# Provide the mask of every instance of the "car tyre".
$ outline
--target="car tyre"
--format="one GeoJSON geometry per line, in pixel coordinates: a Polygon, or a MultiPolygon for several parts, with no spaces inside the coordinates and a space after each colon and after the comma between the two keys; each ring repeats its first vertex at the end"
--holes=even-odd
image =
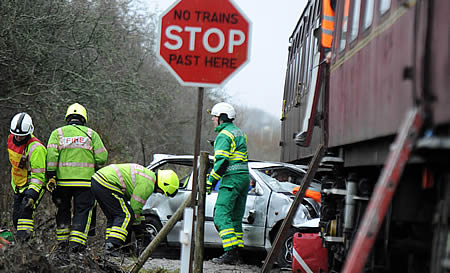
{"type": "MultiPolygon", "coordinates": [[[[155,240],[154,239],[162,228],[162,225],[158,218],[155,216],[145,216],[145,222],[146,238],[146,242],[148,242],[148,245],[151,241],[155,240]]],[[[165,241],[165,239],[161,241],[165,241]]]]}
{"type": "Polygon", "coordinates": [[[292,262],[293,258],[292,254],[293,246],[293,237],[295,233],[299,232],[299,230],[291,227],[288,231],[286,237],[283,242],[278,256],[277,259],[278,266],[281,268],[291,268],[292,266],[292,262]]]}

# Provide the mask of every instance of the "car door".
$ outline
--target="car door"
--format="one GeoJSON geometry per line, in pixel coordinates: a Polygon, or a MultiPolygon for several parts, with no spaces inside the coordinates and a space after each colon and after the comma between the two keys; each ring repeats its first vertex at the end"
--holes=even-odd
{"type": "Polygon", "coordinates": [[[270,191],[268,187],[262,182],[257,174],[252,170],[250,170],[250,174],[251,180],[255,182],[255,186],[250,189],[247,197],[246,208],[243,219],[244,241],[245,246],[259,248],[263,248],[265,244],[265,231],[267,212],[268,202],[270,195],[270,191]]]}
{"type": "MultiPolygon", "coordinates": [[[[192,187],[189,182],[192,174],[192,159],[178,159],[170,158],[161,161],[151,167],[152,171],[156,172],[163,169],[170,169],[177,173],[179,180],[179,189],[177,194],[172,198],[168,198],[161,194],[152,194],[144,206],[144,210],[150,210],[152,214],[157,216],[164,226],[172,216],[190,195],[192,187]]],[[[167,236],[167,242],[170,244],[179,244],[180,240],[180,231],[183,229],[182,220],[181,218],[174,226],[167,236]]]]}
{"type": "MultiPolygon", "coordinates": [[[[264,248],[265,226],[265,222],[269,192],[265,184],[260,181],[258,176],[256,176],[250,171],[251,180],[256,182],[255,187],[249,188],[248,194],[246,202],[246,207],[243,219],[244,244],[246,247],[259,248],[264,248]]],[[[222,243],[213,221],[215,204],[218,194],[218,187],[216,187],[209,196],[207,194],[205,213],[205,246],[210,246],[221,247],[222,243]]]]}

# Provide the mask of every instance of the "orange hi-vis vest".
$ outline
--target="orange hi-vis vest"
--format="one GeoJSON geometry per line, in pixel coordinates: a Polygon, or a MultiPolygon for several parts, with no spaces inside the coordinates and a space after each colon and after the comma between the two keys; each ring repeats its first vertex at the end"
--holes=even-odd
{"type": "Polygon", "coordinates": [[[323,0],[322,5],[322,24],[321,28],[322,32],[321,37],[321,44],[322,46],[327,48],[331,48],[333,36],[334,26],[334,18],[335,14],[332,8],[331,7],[330,0],[323,0]]]}
{"type": "Polygon", "coordinates": [[[31,143],[36,141],[42,144],[37,138],[33,136],[25,145],[16,146],[13,142],[14,135],[10,134],[8,138],[8,147],[9,159],[12,166],[11,171],[11,175],[13,183],[18,187],[22,187],[26,185],[28,181],[28,161],[27,156],[25,153],[25,148],[31,143]],[[25,163],[24,167],[19,165],[21,161],[25,163]]]}

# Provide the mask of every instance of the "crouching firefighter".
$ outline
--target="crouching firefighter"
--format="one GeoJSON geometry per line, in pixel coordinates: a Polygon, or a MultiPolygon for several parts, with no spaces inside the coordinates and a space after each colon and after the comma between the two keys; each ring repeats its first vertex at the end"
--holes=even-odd
{"type": "Polygon", "coordinates": [[[112,164],[101,169],[94,174],[91,181],[91,189],[95,197],[107,219],[105,250],[106,255],[116,256],[120,255],[121,247],[126,243],[130,241],[131,236],[131,232],[135,232],[136,237],[139,241],[144,235],[144,224],[141,217],[142,209],[147,200],[153,192],[161,193],[168,197],[174,197],[178,191],[179,183],[178,177],[174,171],[170,170],[158,170],[156,174],[148,169],[140,165],[131,163],[124,164],[112,164]]]}
{"type": "Polygon", "coordinates": [[[31,117],[26,113],[19,113],[14,116],[11,122],[10,129],[10,134],[8,138],[8,148],[9,158],[11,165],[11,184],[14,191],[13,216],[13,224],[17,231],[16,237],[19,242],[24,242],[29,240],[34,234],[34,213],[44,193],[46,159],[47,150],[40,140],[33,135],[34,128],[31,117]]]}
{"type": "Polygon", "coordinates": [[[215,129],[218,134],[214,142],[214,164],[206,183],[206,189],[209,194],[212,188],[221,180],[217,199],[214,210],[214,222],[221,238],[225,253],[221,257],[212,259],[212,263],[225,264],[236,264],[240,263],[240,254],[237,252],[244,247],[242,223],[242,219],[244,215],[250,180],[248,165],[247,138],[245,134],[231,122],[235,119],[235,110],[230,104],[221,102],[215,105],[210,112],[215,129]]]}

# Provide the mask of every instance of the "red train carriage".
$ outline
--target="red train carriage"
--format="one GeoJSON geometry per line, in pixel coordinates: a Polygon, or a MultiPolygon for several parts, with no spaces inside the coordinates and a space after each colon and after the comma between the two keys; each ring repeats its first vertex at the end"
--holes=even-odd
{"type": "Polygon", "coordinates": [[[327,154],[321,162],[334,166],[332,172],[322,174],[322,210],[320,222],[322,240],[329,253],[329,272],[450,272],[450,237],[448,228],[450,207],[450,148],[449,27],[448,13],[450,5],[448,0],[423,1],[359,0],[339,0],[336,5],[331,60],[331,64],[322,64],[325,54],[320,44],[321,0],[308,2],[290,38],[289,56],[286,74],[282,119],[281,161],[306,164],[320,143],[327,147],[327,154]]]}

